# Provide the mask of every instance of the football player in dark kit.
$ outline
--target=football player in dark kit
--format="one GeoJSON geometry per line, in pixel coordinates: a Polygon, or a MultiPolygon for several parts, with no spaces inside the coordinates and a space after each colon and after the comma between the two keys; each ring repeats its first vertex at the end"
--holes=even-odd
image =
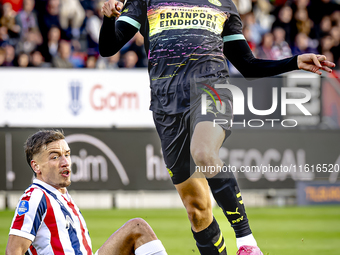
{"type": "Polygon", "coordinates": [[[100,34],[99,49],[102,56],[112,56],[117,52],[139,31],[144,37],[149,63],[148,67],[151,91],[151,104],[155,125],[160,138],[165,162],[173,182],[185,206],[197,246],[202,255],[226,254],[226,247],[218,224],[213,216],[209,192],[209,186],[216,201],[223,211],[235,232],[239,255],[262,255],[251,232],[238,184],[232,172],[204,172],[205,178],[194,178],[202,173],[193,173],[189,168],[194,165],[201,167],[216,166],[223,167],[223,163],[219,157],[219,149],[231,132],[228,124],[214,126],[212,122],[216,115],[221,119],[232,120],[232,95],[229,90],[216,88],[216,84],[227,84],[228,75],[227,58],[245,77],[254,78],[270,76],[294,70],[301,69],[321,74],[321,70],[331,72],[330,67],[334,67],[334,63],[327,61],[325,56],[310,54],[301,55],[277,61],[255,59],[242,33],[242,21],[232,0],[127,0],[124,5],[116,0],[109,0],[102,6],[102,12],[105,16],[100,34]],[[206,114],[201,113],[200,96],[205,93],[214,95],[215,104],[207,101],[206,114]]]}

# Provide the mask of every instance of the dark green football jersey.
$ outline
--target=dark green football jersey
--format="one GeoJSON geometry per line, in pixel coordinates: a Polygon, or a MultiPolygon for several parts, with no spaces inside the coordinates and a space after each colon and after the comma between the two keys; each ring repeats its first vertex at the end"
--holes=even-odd
{"type": "Polygon", "coordinates": [[[190,86],[196,79],[205,78],[228,78],[228,70],[226,58],[223,53],[223,43],[232,40],[244,40],[242,33],[242,23],[235,6],[231,0],[175,0],[171,1],[157,0],[128,0],[118,21],[128,23],[139,29],[144,38],[149,61],[149,69],[151,93],[151,104],[150,109],[158,113],[175,114],[183,112],[190,107],[190,86]]]}

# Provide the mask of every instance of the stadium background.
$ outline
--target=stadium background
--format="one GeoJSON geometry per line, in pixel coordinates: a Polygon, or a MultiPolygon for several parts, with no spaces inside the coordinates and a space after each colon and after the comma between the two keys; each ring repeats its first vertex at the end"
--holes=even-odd
{"type": "MultiPolygon", "coordinates": [[[[0,0],[0,211],[0,250],[4,250],[13,211],[23,190],[31,183],[32,175],[25,161],[23,150],[23,144],[29,134],[43,128],[62,128],[72,149],[73,175],[70,191],[87,220],[95,248],[99,247],[112,232],[131,217],[145,217],[165,244],[169,254],[185,254],[197,252],[183,206],[170,180],[161,155],[159,140],[153,126],[151,112],[148,111],[149,97],[146,56],[143,47],[143,37],[138,34],[119,53],[110,58],[101,58],[98,53],[98,36],[102,18],[99,11],[102,1],[54,0],[26,0],[24,8],[22,0],[0,0]]],[[[320,77],[304,72],[296,72],[277,77],[248,82],[230,65],[231,83],[240,86],[247,100],[249,87],[253,88],[254,108],[259,109],[269,109],[272,104],[272,87],[278,88],[279,98],[277,110],[269,116],[254,116],[245,104],[245,115],[235,115],[235,121],[246,125],[234,125],[233,134],[223,146],[220,153],[221,158],[237,168],[268,163],[274,166],[302,166],[303,171],[267,173],[238,173],[238,178],[254,231],[260,246],[266,254],[337,254],[336,240],[340,239],[340,195],[339,172],[330,165],[340,166],[340,82],[339,78],[340,32],[339,2],[326,0],[269,1],[265,0],[237,0],[236,4],[244,22],[244,34],[254,54],[259,58],[278,59],[306,52],[322,53],[337,64],[334,73],[320,77]],[[311,91],[312,98],[305,106],[313,116],[304,116],[297,108],[288,107],[286,116],[281,116],[280,91],[286,87],[302,87],[311,91]],[[296,119],[299,124],[294,128],[285,128],[281,123],[286,119],[296,119]],[[260,118],[265,124],[260,128],[251,128],[247,121],[260,118]],[[274,127],[265,119],[276,119],[274,127]],[[327,169],[323,172],[322,164],[326,164],[327,169]],[[317,171],[318,163],[322,167],[317,171]]],[[[232,230],[224,223],[223,232],[227,234],[228,253],[235,254],[236,248],[232,230]]],[[[215,208],[215,214],[223,221],[221,211],[215,208]]]]}

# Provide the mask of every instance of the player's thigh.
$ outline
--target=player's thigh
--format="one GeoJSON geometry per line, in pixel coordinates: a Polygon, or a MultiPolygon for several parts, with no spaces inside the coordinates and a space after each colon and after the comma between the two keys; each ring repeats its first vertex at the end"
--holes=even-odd
{"type": "Polygon", "coordinates": [[[128,221],[120,228],[108,238],[106,242],[100,247],[97,254],[100,255],[130,255],[134,254],[135,249],[136,249],[143,244],[149,242],[153,240],[157,240],[157,238],[151,227],[144,220],[139,218],[135,218],[128,221]]]}
{"type": "Polygon", "coordinates": [[[207,100],[207,108],[206,113],[202,113],[201,106],[202,100],[196,100],[190,115],[191,131],[192,134],[190,148],[191,154],[196,164],[199,165],[215,164],[218,157],[218,152],[224,141],[231,133],[232,111],[232,96],[229,90],[221,90],[217,89],[219,97],[215,99],[214,104],[212,100],[207,100]]]}
{"type": "Polygon", "coordinates": [[[212,153],[218,153],[219,150],[225,138],[225,131],[221,126],[217,125],[210,121],[204,121],[196,124],[195,129],[194,129],[191,141],[190,149],[193,156],[194,156],[197,151],[201,152],[212,153]]]}

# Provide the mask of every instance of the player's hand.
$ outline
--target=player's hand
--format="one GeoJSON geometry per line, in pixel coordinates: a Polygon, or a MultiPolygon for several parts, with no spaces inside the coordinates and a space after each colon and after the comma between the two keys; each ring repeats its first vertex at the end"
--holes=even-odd
{"type": "Polygon", "coordinates": [[[320,75],[322,74],[321,70],[331,73],[333,69],[329,69],[335,67],[335,63],[326,60],[326,56],[322,55],[310,54],[303,54],[298,56],[298,61],[297,59],[298,64],[298,68],[303,70],[312,72],[320,75]]]}
{"type": "Polygon", "coordinates": [[[120,12],[123,8],[124,4],[124,0],[109,0],[105,2],[104,3],[101,9],[101,13],[104,15],[109,18],[114,17],[118,17],[120,16],[120,12]]]}

